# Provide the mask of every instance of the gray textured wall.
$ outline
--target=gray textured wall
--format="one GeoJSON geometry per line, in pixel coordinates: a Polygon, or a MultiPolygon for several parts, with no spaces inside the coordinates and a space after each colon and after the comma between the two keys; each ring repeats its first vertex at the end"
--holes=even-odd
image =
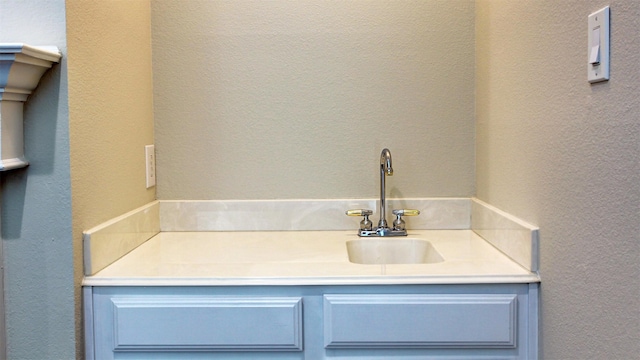
{"type": "Polygon", "coordinates": [[[30,167],[1,174],[2,210],[2,238],[5,261],[5,283],[8,359],[73,359],[76,353],[75,326],[74,276],[71,211],[71,193],[69,163],[69,144],[66,59],[65,0],[39,1],[22,1],[0,0],[0,42],[23,42],[32,45],[54,45],[61,49],[63,56],[62,61],[43,76],[38,87],[28,100],[24,108],[25,153],[30,163],[30,167]]]}
{"type": "Polygon", "coordinates": [[[508,1],[489,0],[477,2],[477,72],[476,76],[477,132],[477,194],[479,198],[540,227],[542,294],[542,359],[559,360],[611,359],[616,360],[637,359],[640,352],[640,202],[640,38],[640,2],[623,0],[608,1],[562,0],[508,1]],[[611,5],[611,78],[610,82],[591,85],[587,82],[587,15],[607,5],[611,5]]]}
{"type": "Polygon", "coordinates": [[[474,192],[474,1],[269,1],[191,1],[159,0],[152,2],[155,132],[157,150],[158,198],[166,199],[374,198],[379,192],[379,155],[384,146],[392,150],[395,174],[387,182],[392,197],[451,196],[471,196],[474,192]]]}

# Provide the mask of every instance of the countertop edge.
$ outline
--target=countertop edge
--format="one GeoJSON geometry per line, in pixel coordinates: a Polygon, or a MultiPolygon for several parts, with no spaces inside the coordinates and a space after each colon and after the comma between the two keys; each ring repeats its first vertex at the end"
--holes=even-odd
{"type": "Polygon", "coordinates": [[[296,277],[214,278],[137,278],[133,277],[121,278],[84,278],[81,286],[100,286],[115,287],[124,286],[128,287],[135,286],[303,286],[326,285],[436,285],[493,284],[534,283],[540,283],[540,277],[533,273],[528,275],[464,276],[372,276],[350,277],[296,277]]]}

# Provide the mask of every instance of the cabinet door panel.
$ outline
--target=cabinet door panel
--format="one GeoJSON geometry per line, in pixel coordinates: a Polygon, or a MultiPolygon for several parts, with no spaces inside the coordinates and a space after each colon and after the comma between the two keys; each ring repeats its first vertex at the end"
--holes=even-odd
{"type": "Polygon", "coordinates": [[[202,298],[174,297],[168,298],[143,296],[145,297],[116,297],[111,299],[114,323],[114,351],[185,351],[189,350],[204,351],[281,351],[285,350],[302,351],[302,298],[215,298],[202,298]]]}
{"type": "Polygon", "coordinates": [[[482,295],[373,295],[360,294],[356,295],[324,295],[324,325],[325,347],[330,348],[511,348],[516,347],[517,329],[517,296],[513,294],[497,295],[492,294],[482,295]]]}

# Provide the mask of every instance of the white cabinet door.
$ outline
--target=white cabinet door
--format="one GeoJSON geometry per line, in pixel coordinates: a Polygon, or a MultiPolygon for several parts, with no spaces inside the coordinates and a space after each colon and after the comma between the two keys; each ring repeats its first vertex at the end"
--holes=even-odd
{"type": "Polygon", "coordinates": [[[478,295],[464,294],[443,295],[421,294],[359,294],[355,295],[324,295],[324,317],[325,347],[331,348],[515,348],[517,335],[517,296],[513,294],[482,294],[478,295]]]}

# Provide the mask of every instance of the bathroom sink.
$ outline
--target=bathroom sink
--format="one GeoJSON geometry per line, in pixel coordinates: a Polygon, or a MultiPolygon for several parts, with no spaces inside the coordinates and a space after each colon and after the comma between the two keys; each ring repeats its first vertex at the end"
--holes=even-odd
{"type": "Polygon", "coordinates": [[[407,238],[399,238],[370,238],[347,241],[347,249],[350,262],[361,264],[423,264],[436,263],[444,261],[442,257],[432,245],[426,240],[407,238]]]}

